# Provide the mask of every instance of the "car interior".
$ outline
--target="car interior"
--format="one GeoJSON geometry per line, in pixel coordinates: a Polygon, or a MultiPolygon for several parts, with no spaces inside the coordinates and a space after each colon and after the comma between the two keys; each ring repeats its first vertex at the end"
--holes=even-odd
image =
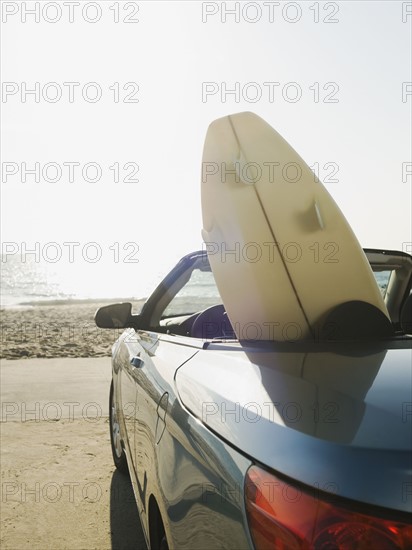
{"type": "MultiPolygon", "coordinates": [[[[339,305],[327,317],[322,327],[339,326],[338,340],[380,339],[397,338],[412,334],[412,256],[402,252],[371,249],[364,249],[380,289],[389,313],[391,321],[375,307],[363,302],[354,301],[339,305]]],[[[150,328],[159,332],[212,340],[236,339],[235,333],[223,305],[205,252],[199,252],[186,269],[181,270],[177,277],[155,293],[157,297],[150,315],[150,328]]],[[[323,340],[336,339],[336,331],[324,330],[323,340]]]]}

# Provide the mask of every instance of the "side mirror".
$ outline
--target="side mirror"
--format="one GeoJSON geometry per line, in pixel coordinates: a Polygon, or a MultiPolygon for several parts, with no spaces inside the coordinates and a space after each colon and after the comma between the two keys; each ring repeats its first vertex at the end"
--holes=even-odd
{"type": "Polygon", "coordinates": [[[132,309],[132,303],[116,303],[118,304],[113,304],[99,308],[96,312],[94,318],[96,325],[101,328],[125,328],[131,325],[132,317],[131,311],[132,309]]]}

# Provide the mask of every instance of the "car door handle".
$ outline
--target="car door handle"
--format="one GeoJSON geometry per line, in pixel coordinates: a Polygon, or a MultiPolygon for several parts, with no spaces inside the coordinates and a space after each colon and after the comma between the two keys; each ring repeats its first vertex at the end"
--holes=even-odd
{"type": "Polygon", "coordinates": [[[144,362],[140,357],[136,356],[135,356],[131,358],[130,362],[133,368],[142,368],[144,364],[144,362]]]}

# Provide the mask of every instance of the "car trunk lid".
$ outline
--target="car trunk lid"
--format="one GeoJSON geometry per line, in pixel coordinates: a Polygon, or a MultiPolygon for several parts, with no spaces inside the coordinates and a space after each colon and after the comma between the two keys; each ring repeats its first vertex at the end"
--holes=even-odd
{"type": "Polygon", "coordinates": [[[248,346],[212,343],[177,371],[176,382],[179,395],[185,406],[210,429],[247,456],[296,480],[335,492],[345,497],[401,510],[410,510],[410,497],[407,492],[411,469],[410,459],[412,414],[411,393],[411,343],[400,341],[390,349],[380,346],[353,346],[351,351],[341,345],[324,347],[318,345],[248,346]]]}

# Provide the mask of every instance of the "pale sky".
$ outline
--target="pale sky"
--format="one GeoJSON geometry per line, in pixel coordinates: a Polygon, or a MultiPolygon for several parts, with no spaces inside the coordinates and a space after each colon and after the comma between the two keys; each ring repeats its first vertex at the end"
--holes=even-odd
{"type": "Polygon", "coordinates": [[[255,111],[285,137],[310,166],[318,162],[321,179],[346,216],[363,246],[411,250],[411,215],[411,108],[412,104],[411,45],[412,2],[240,2],[181,2],[110,2],[2,2],[2,209],[2,241],[15,243],[93,241],[109,248],[113,242],[135,242],[139,247],[139,270],[147,273],[167,268],[184,253],[201,247],[200,171],[203,142],[209,122],[219,117],[244,110],[255,111]],[[31,169],[40,164],[40,182],[31,173],[21,182],[25,165],[31,169]],[[54,162],[62,169],[61,181],[46,182],[42,173],[46,165],[46,179],[57,177],[54,166],[54,162]],[[101,180],[89,183],[96,173],[91,162],[101,168],[101,180]],[[73,163],[74,181],[70,182],[68,163],[73,163]],[[37,86],[39,97],[24,92],[37,86]],[[123,182],[127,174],[139,181],[123,182]],[[103,95],[93,103],[96,91],[103,95]],[[36,8],[38,14],[23,13],[36,8]],[[225,12],[238,9],[237,15],[225,12]],[[86,164],[86,178],[81,173],[86,164]]]}

